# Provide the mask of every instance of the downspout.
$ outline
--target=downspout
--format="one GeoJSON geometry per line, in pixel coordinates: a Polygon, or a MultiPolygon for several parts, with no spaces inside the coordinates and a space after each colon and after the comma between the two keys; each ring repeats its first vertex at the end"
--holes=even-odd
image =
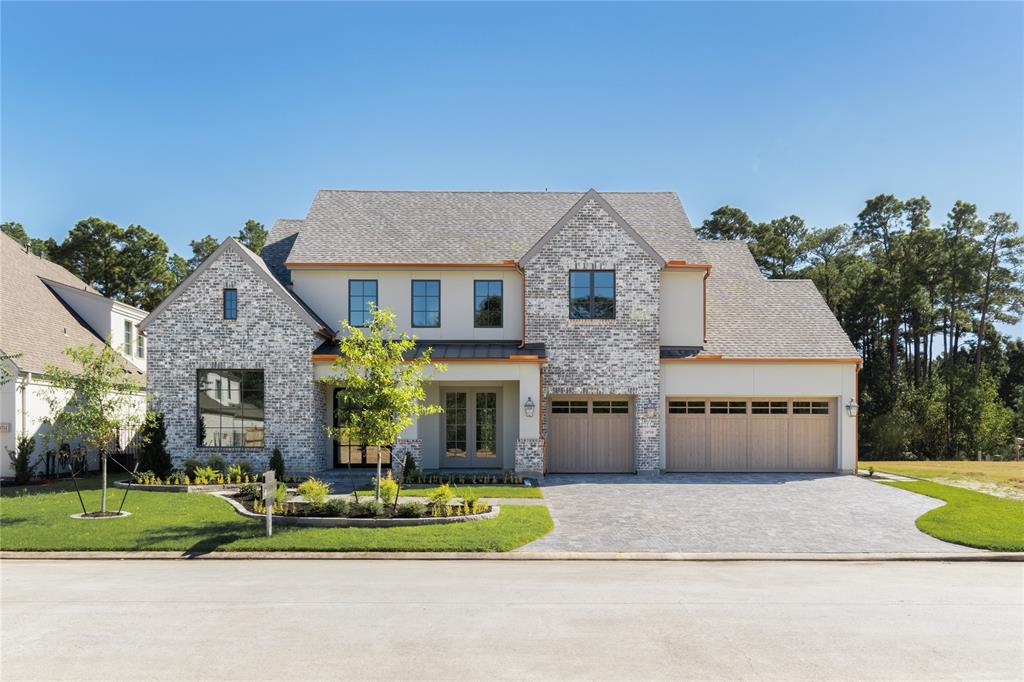
{"type": "MultiPolygon", "coordinates": [[[[21,388],[21,434],[22,438],[26,434],[28,429],[27,424],[27,392],[28,386],[31,381],[31,372],[26,372],[21,388]]],[[[19,434],[15,434],[17,440],[19,434]]]]}
{"type": "Polygon", "coordinates": [[[705,344],[707,341],[707,282],[711,269],[707,268],[703,277],[703,338],[705,344]]]}
{"type": "Polygon", "coordinates": [[[513,266],[520,275],[521,277],[521,286],[522,290],[521,301],[522,312],[521,317],[522,329],[520,349],[524,348],[526,343],[526,291],[525,272],[518,262],[513,262],[513,266]]]}
{"type": "Polygon", "coordinates": [[[863,365],[858,362],[856,366],[855,389],[855,394],[854,399],[858,407],[857,414],[855,417],[855,457],[854,476],[859,475],[859,426],[860,412],[859,408],[860,402],[860,394],[859,390],[860,378],[860,373],[863,365]]]}

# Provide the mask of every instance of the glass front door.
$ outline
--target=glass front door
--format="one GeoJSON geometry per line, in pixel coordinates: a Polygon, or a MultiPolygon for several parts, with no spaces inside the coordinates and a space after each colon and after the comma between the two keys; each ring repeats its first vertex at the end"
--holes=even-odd
{"type": "Polygon", "coordinates": [[[498,454],[498,417],[497,392],[492,390],[452,390],[443,392],[444,417],[442,467],[490,468],[500,468],[501,464],[498,454]]]}
{"type": "MultiPolygon", "coordinates": [[[[341,467],[376,466],[376,448],[355,442],[343,435],[341,441],[334,440],[334,467],[341,467]]],[[[334,395],[333,425],[339,428],[344,422],[345,412],[359,408],[346,399],[343,389],[336,389],[334,395]]],[[[389,467],[391,460],[391,452],[389,448],[381,448],[381,455],[382,466],[389,467]]]]}

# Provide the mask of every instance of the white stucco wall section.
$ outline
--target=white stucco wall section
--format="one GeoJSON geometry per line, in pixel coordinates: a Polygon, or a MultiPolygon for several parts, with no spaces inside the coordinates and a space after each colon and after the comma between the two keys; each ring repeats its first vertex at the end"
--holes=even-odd
{"type": "Polygon", "coordinates": [[[424,339],[441,340],[516,340],[522,339],[522,279],[518,271],[506,269],[409,269],[405,270],[373,269],[304,269],[298,266],[291,271],[294,292],[328,324],[337,329],[340,321],[349,317],[349,279],[378,280],[378,306],[392,309],[396,313],[398,329],[424,339]],[[440,280],[440,328],[411,327],[411,280],[440,280]],[[503,292],[503,325],[499,328],[474,328],[474,280],[501,280],[503,292]]]}
{"type": "MultiPolygon", "coordinates": [[[[807,362],[730,362],[726,360],[713,362],[687,361],[661,363],[661,391],[662,403],[669,397],[689,396],[758,397],[824,397],[837,399],[836,417],[838,421],[837,435],[840,471],[853,472],[856,460],[856,418],[848,415],[845,405],[852,399],[856,402],[857,382],[857,363],[807,362]]],[[[661,448],[662,464],[664,468],[665,442],[663,436],[661,448]]],[[[661,433],[665,433],[664,410],[661,410],[661,433]]]]}
{"type": "Polygon", "coordinates": [[[701,346],[704,341],[704,270],[661,270],[660,318],[661,322],[660,337],[660,344],[666,346],[701,346]]]}

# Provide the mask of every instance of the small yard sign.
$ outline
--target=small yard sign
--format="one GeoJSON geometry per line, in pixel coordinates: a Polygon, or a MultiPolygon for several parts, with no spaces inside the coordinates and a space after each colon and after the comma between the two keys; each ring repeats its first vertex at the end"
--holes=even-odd
{"type": "Polygon", "coordinates": [[[272,514],[277,485],[275,472],[272,470],[264,473],[263,499],[265,507],[267,537],[272,537],[272,514]]]}

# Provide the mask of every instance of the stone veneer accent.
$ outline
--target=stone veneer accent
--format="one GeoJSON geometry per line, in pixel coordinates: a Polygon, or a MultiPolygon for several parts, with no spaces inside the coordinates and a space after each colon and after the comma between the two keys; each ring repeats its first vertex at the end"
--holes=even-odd
{"type": "Polygon", "coordinates": [[[515,452],[515,469],[516,473],[523,476],[542,477],[543,473],[545,440],[543,438],[533,439],[521,438],[516,441],[515,452]]]}
{"type": "Polygon", "coordinates": [[[550,420],[550,395],[623,394],[633,397],[635,467],[638,472],[653,473],[660,469],[659,391],[660,379],[659,352],[660,265],[591,198],[526,264],[526,342],[544,342],[549,360],[544,370],[544,437],[550,420]],[[616,274],[616,320],[569,320],[569,270],[614,270],[616,274]],[[643,416],[646,409],[653,409],[652,416],[643,416]]]}
{"type": "Polygon", "coordinates": [[[422,470],[422,439],[397,439],[392,449],[391,464],[392,472],[395,479],[400,480],[404,472],[405,461],[407,454],[411,453],[417,469],[422,470]]]}
{"type": "Polygon", "coordinates": [[[167,444],[174,467],[180,467],[187,458],[205,459],[218,454],[230,462],[249,461],[258,472],[267,466],[273,447],[282,450],[287,475],[307,475],[327,468],[325,435],[321,418],[325,411],[323,392],[316,387],[311,352],[323,341],[286,301],[259,276],[233,245],[229,245],[147,328],[148,362],[148,384],[156,409],[164,414],[167,431],[167,444]],[[197,370],[214,369],[264,369],[265,388],[265,445],[261,448],[201,448],[197,446],[197,370]],[[222,291],[225,287],[238,289],[238,320],[223,320],[222,291]]]}

